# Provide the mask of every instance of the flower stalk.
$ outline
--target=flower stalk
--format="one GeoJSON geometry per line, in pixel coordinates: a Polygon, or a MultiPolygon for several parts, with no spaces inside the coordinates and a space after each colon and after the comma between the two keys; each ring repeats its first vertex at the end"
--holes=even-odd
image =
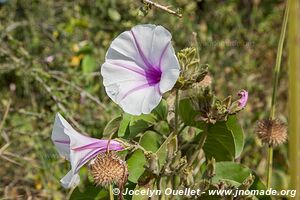
{"type": "Polygon", "coordinates": [[[289,109],[289,155],[290,171],[289,171],[291,179],[290,180],[290,189],[298,191],[297,192],[296,196],[290,199],[300,199],[300,173],[299,175],[300,167],[300,154],[299,150],[300,142],[300,115],[299,117],[300,109],[300,84],[299,80],[300,66],[300,26],[299,22],[300,10],[300,1],[288,1],[290,9],[288,36],[288,43],[289,53],[288,51],[289,59],[289,71],[288,69],[289,77],[289,103],[288,101],[289,109]]]}
{"type": "MultiPolygon", "coordinates": [[[[280,72],[280,68],[282,55],[283,47],[285,36],[288,18],[289,9],[289,5],[287,3],[285,10],[285,12],[281,31],[277,52],[276,62],[274,72],[274,79],[273,84],[272,99],[271,104],[270,119],[273,120],[275,119],[276,107],[276,100],[278,85],[280,72]]],[[[267,188],[271,187],[272,170],[273,156],[273,146],[269,144],[268,153],[268,159],[267,178],[267,188]]]]}
{"type": "Polygon", "coordinates": [[[175,123],[175,135],[179,134],[178,133],[178,125],[179,127],[178,122],[178,118],[179,112],[178,114],[179,99],[179,91],[180,90],[176,89],[175,100],[174,106],[175,108],[174,107],[175,112],[174,110],[175,114],[175,121],[174,119],[175,123]]]}
{"type": "Polygon", "coordinates": [[[191,157],[191,159],[189,161],[189,166],[192,166],[197,157],[200,153],[200,152],[203,147],[207,137],[208,131],[208,124],[206,124],[203,131],[202,135],[201,135],[199,143],[197,148],[191,157]]]}
{"type": "Polygon", "coordinates": [[[109,186],[109,192],[110,200],[114,200],[114,195],[112,189],[113,191],[113,186],[111,183],[109,186]]]}

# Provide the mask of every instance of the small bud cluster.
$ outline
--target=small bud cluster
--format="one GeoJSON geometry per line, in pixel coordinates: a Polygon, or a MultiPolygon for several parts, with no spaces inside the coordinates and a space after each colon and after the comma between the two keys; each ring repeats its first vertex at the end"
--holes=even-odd
{"type": "Polygon", "coordinates": [[[199,85],[202,87],[209,87],[211,84],[211,78],[208,74],[207,65],[202,65],[201,66],[200,61],[197,57],[196,49],[194,48],[187,48],[182,50],[178,53],[178,57],[180,65],[182,70],[179,78],[175,86],[175,88],[183,90],[185,90],[194,85],[199,85]]]}

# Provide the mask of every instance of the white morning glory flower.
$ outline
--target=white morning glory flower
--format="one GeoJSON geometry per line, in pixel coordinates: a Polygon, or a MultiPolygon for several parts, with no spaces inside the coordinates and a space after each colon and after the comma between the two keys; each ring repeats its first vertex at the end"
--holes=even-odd
{"type": "MultiPolygon", "coordinates": [[[[89,137],[83,135],[74,130],[68,122],[57,112],[56,116],[53,129],[51,138],[55,145],[59,154],[69,160],[71,164],[71,170],[61,179],[61,183],[63,187],[68,188],[73,187],[79,184],[80,178],[78,172],[81,167],[100,153],[108,151],[107,150],[109,140],[102,140],[89,137]]],[[[118,141],[111,140],[109,144],[109,150],[122,150],[125,148],[118,141]]]]}
{"type": "Polygon", "coordinates": [[[146,25],[138,25],[134,27],[129,31],[125,31],[115,38],[109,48],[105,58],[105,62],[102,66],[101,71],[104,86],[109,97],[116,103],[126,112],[133,115],[148,114],[158,105],[162,98],[162,94],[172,89],[179,77],[180,69],[179,63],[171,43],[172,34],[164,28],[165,27],[148,24],[146,25]]]}

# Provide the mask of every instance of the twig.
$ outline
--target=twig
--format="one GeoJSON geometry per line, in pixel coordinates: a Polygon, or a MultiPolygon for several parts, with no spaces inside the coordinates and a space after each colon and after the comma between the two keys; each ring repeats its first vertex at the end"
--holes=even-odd
{"type": "Polygon", "coordinates": [[[164,6],[150,0],[142,0],[142,3],[147,4],[151,6],[153,6],[157,8],[167,12],[171,14],[181,18],[182,16],[182,14],[179,14],[179,13],[168,8],[168,6],[164,6]]]}
{"type": "Polygon", "coordinates": [[[8,143],[6,144],[2,147],[1,146],[0,153],[0,157],[8,161],[17,165],[21,166],[22,165],[17,162],[9,158],[4,155],[4,151],[9,147],[10,143],[8,143]]]}
{"type": "Polygon", "coordinates": [[[19,166],[23,166],[21,164],[3,155],[0,155],[1,157],[2,158],[10,162],[19,166]]]}
{"type": "Polygon", "coordinates": [[[105,107],[103,103],[99,100],[99,98],[94,96],[87,91],[82,88],[79,86],[63,78],[59,75],[57,74],[61,74],[60,72],[56,71],[50,71],[48,72],[40,70],[34,69],[33,70],[33,71],[38,73],[49,78],[51,78],[50,77],[55,79],[75,89],[79,92],[85,94],[86,96],[87,97],[98,105],[103,109],[105,109],[105,107]]]}
{"type": "MultiPolygon", "coordinates": [[[[52,93],[52,89],[48,86],[47,85],[41,78],[37,76],[33,76],[36,80],[37,81],[42,85],[49,94],[54,101],[55,101],[57,105],[64,113],[68,113],[67,110],[60,101],[57,96],[56,96],[52,93]]],[[[69,116],[70,121],[81,131],[84,133],[84,131],[78,123],[76,122],[74,118],[70,117],[69,116]]]]}
{"type": "Polygon", "coordinates": [[[50,76],[57,80],[62,82],[72,87],[78,91],[84,94],[91,100],[95,102],[95,103],[103,108],[105,108],[105,107],[102,102],[100,102],[99,98],[96,97],[91,94],[82,88],[69,81],[62,78],[54,74],[50,73],[48,74],[52,75],[50,76]]]}
{"type": "Polygon", "coordinates": [[[8,143],[6,144],[0,148],[0,154],[1,156],[3,152],[9,147],[10,143],[8,143]]]}
{"type": "Polygon", "coordinates": [[[6,105],[6,109],[4,113],[3,118],[0,124],[0,133],[1,133],[6,119],[8,115],[11,103],[11,98],[8,102],[7,107],[6,105]]]}

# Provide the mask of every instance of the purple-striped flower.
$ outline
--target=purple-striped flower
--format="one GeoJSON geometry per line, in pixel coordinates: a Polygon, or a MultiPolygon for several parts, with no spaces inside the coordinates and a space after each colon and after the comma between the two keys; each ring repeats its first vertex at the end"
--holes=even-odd
{"type": "MultiPolygon", "coordinates": [[[[59,154],[69,160],[71,164],[71,170],[60,180],[63,187],[68,188],[78,185],[80,178],[78,172],[81,167],[100,153],[105,152],[107,149],[109,140],[102,140],[89,137],[83,135],[74,130],[68,122],[57,112],[56,116],[53,129],[51,138],[55,145],[59,154]]],[[[123,149],[123,147],[118,141],[111,140],[109,144],[109,149],[118,151],[123,149]]]]}
{"type": "Polygon", "coordinates": [[[129,31],[125,31],[115,38],[109,48],[105,58],[105,62],[102,66],[101,71],[104,86],[109,97],[116,103],[121,106],[124,111],[130,114],[137,115],[150,113],[159,103],[162,97],[162,94],[172,89],[179,76],[180,70],[178,61],[171,43],[172,36],[164,27],[148,24],[146,25],[139,25],[134,27],[129,31]]]}
{"type": "Polygon", "coordinates": [[[239,91],[238,94],[238,95],[240,99],[238,101],[238,105],[240,108],[244,108],[245,107],[248,100],[248,92],[245,90],[243,89],[239,91]]]}

